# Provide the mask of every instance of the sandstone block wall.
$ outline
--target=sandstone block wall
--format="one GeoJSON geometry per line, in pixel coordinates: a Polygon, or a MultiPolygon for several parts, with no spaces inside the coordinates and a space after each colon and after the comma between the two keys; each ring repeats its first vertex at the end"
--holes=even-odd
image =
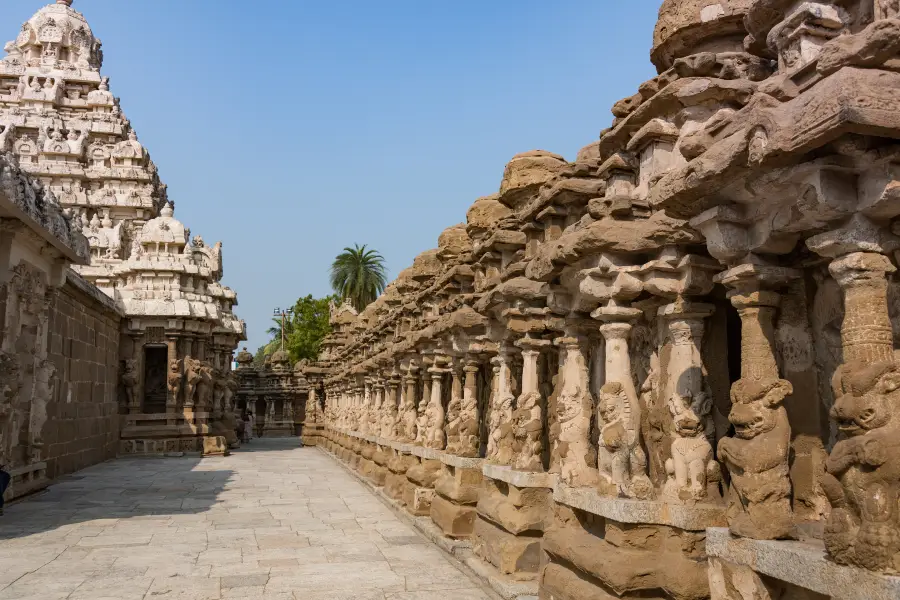
{"type": "Polygon", "coordinates": [[[65,286],[61,288],[50,311],[50,329],[49,360],[56,366],[57,384],[47,408],[49,417],[44,429],[44,438],[47,449],[47,477],[54,478],[115,457],[119,438],[119,422],[117,396],[119,352],[119,336],[121,317],[111,300],[71,271],[65,286]]]}

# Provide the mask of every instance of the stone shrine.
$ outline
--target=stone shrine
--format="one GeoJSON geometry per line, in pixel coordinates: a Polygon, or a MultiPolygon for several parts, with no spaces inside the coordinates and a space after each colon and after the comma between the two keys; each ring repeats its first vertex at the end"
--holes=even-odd
{"type": "Polygon", "coordinates": [[[900,154],[893,140],[900,137],[900,16],[896,1],[803,2],[790,0],[664,0],[650,53],[659,74],[612,107],[613,124],[571,162],[546,150],[518,154],[507,164],[497,193],[475,200],[464,223],[449,228],[362,313],[344,310],[331,315],[335,329],[320,359],[303,371],[324,393],[324,426],[317,426],[317,443],[365,476],[395,505],[418,517],[416,525],[508,595],[537,595],[543,600],[630,598],[745,600],[884,599],[900,597],[900,468],[897,252],[900,248],[900,154]]]}
{"type": "Polygon", "coordinates": [[[239,416],[248,410],[253,416],[253,435],[257,437],[291,437],[300,435],[300,430],[305,418],[305,410],[308,392],[306,378],[299,372],[302,366],[299,362],[296,369],[292,369],[287,351],[279,350],[273,353],[261,368],[254,368],[252,355],[245,348],[235,356],[238,366],[234,373],[237,381],[235,411],[239,416]]]}

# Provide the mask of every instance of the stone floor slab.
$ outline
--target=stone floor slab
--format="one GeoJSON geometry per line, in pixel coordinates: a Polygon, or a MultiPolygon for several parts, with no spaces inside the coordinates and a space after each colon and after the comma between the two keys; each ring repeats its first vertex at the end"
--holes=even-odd
{"type": "Polygon", "coordinates": [[[316,449],[301,449],[294,439],[258,440],[227,458],[118,459],[60,479],[44,494],[9,507],[0,525],[0,600],[438,600],[481,600],[495,598],[457,569],[451,559],[399,519],[362,484],[331,459],[316,449]]]}

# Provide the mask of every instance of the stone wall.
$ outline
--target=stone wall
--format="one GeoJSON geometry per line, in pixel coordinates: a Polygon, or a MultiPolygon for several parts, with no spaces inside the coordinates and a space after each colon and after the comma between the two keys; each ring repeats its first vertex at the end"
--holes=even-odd
{"type": "Polygon", "coordinates": [[[116,456],[119,437],[119,405],[117,399],[120,326],[122,318],[113,301],[74,272],[69,271],[65,285],[60,289],[50,310],[50,332],[49,359],[56,367],[57,382],[54,395],[47,407],[49,417],[44,429],[44,440],[47,447],[47,476],[53,478],[76,471],[116,456]]]}

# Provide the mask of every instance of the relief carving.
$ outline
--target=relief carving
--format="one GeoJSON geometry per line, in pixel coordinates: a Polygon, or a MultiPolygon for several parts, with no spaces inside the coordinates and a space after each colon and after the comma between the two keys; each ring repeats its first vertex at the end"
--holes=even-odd
{"type": "Polygon", "coordinates": [[[183,360],[175,359],[169,359],[169,369],[167,375],[167,386],[169,394],[169,401],[172,406],[176,406],[178,402],[183,382],[182,365],[183,360]]]}
{"type": "Polygon", "coordinates": [[[600,478],[600,491],[605,494],[646,499],[652,495],[652,486],[646,474],[647,468],[646,456],[640,443],[638,413],[621,382],[610,382],[603,385],[598,402],[598,426],[600,430],[599,439],[600,445],[598,463],[600,478]]]}
{"type": "Polygon", "coordinates": [[[692,397],[671,396],[668,404],[674,423],[675,438],[672,442],[671,449],[672,457],[666,461],[665,466],[668,478],[663,493],[667,497],[687,501],[698,501],[711,496],[718,497],[718,485],[721,480],[721,475],[718,463],[713,458],[713,449],[711,441],[715,434],[711,416],[712,398],[703,391],[692,397]]]}
{"type": "Polygon", "coordinates": [[[138,407],[135,401],[135,389],[138,384],[139,380],[137,360],[133,359],[127,359],[123,361],[123,371],[121,377],[121,381],[123,385],[126,397],[127,406],[131,409],[138,407]]]}
{"type": "Polygon", "coordinates": [[[184,357],[184,388],[185,392],[184,399],[184,408],[193,408],[195,405],[197,388],[203,377],[201,371],[202,365],[200,361],[189,356],[184,357]]]}
{"type": "Polygon", "coordinates": [[[508,358],[503,356],[494,359],[495,363],[493,370],[495,384],[492,388],[492,395],[490,405],[489,431],[486,460],[492,463],[502,465],[510,465],[513,457],[513,439],[514,433],[513,406],[515,401],[515,397],[512,392],[512,376],[507,362],[508,358]]]}
{"type": "Polygon", "coordinates": [[[593,402],[589,389],[588,369],[578,341],[573,338],[563,338],[558,342],[565,352],[561,369],[561,387],[557,403],[558,414],[557,419],[558,424],[557,449],[559,456],[561,481],[570,486],[577,487],[594,485],[597,481],[597,474],[592,468],[597,459],[596,453],[592,451],[590,443],[590,429],[593,410],[593,402]]]}
{"type": "Polygon", "coordinates": [[[740,536],[761,539],[774,539],[790,537],[793,527],[790,502],[791,487],[789,477],[788,459],[790,451],[791,432],[783,402],[793,391],[790,382],[779,379],[741,379],[734,384],[731,391],[732,407],[729,418],[735,429],[735,436],[722,438],[718,445],[718,457],[727,467],[731,476],[727,514],[731,531],[740,536]]]}
{"type": "Polygon", "coordinates": [[[835,375],[833,383],[836,400],[831,414],[844,437],[834,447],[826,463],[827,472],[820,481],[832,507],[825,529],[825,543],[832,558],[840,564],[853,565],[877,571],[896,571],[900,565],[900,508],[898,504],[900,484],[900,370],[893,362],[843,364],[835,375]]]}

